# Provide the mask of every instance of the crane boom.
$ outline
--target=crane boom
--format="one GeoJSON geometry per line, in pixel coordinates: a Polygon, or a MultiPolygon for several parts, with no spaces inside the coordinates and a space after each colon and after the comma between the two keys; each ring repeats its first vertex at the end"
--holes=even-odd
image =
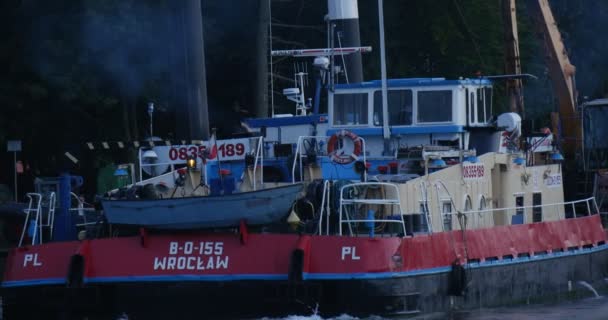
{"type": "MultiPolygon", "coordinates": [[[[516,12],[515,0],[502,0],[502,9],[504,25],[505,47],[505,72],[508,74],[513,74],[517,75],[521,74],[521,66],[519,48],[519,43],[516,12]]],[[[522,89],[522,80],[519,78],[509,78],[506,83],[506,88],[510,111],[518,113],[523,119],[525,116],[522,89]]]]}
{"type": "Polygon", "coordinates": [[[568,159],[574,159],[576,153],[581,145],[582,139],[582,132],[580,122],[580,116],[577,110],[574,76],[575,74],[575,68],[570,62],[559,31],[550,7],[548,0],[531,0],[527,2],[529,7],[536,15],[536,22],[542,34],[547,53],[548,63],[551,78],[558,101],[559,106],[558,110],[561,127],[561,136],[558,138],[561,142],[563,150],[568,159]]]}

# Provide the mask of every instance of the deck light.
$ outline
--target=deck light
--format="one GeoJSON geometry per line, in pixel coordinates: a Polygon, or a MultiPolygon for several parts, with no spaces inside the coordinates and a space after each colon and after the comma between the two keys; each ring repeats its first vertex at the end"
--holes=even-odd
{"type": "Polygon", "coordinates": [[[551,157],[550,155],[551,160],[558,162],[563,161],[564,159],[564,158],[561,153],[560,153],[558,151],[551,153],[551,157]]]}
{"type": "Polygon", "coordinates": [[[476,163],[478,162],[478,158],[475,156],[469,156],[464,158],[464,161],[472,163],[476,163]]]}
{"type": "Polygon", "coordinates": [[[187,160],[187,165],[190,170],[196,169],[197,163],[196,158],[192,155],[190,155],[187,160]]]}
{"type": "Polygon", "coordinates": [[[524,158],[517,156],[519,157],[517,157],[513,159],[513,163],[517,165],[524,165],[526,161],[525,160],[524,158]]]}
{"type": "Polygon", "coordinates": [[[127,176],[129,175],[128,171],[124,168],[120,168],[120,167],[114,171],[114,176],[122,177],[127,176]]]}
{"type": "Polygon", "coordinates": [[[153,150],[149,149],[151,150],[147,150],[143,153],[142,158],[150,160],[154,160],[158,159],[158,157],[157,153],[153,150]]]}
{"type": "Polygon", "coordinates": [[[431,161],[431,165],[435,167],[442,167],[446,166],[446,162],[443,159],[439,158],[438,159],[434,159],[431,161]]]}

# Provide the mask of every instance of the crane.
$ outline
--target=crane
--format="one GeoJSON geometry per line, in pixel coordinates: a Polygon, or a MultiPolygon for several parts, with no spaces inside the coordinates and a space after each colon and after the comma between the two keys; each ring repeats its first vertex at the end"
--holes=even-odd
{"type": "MultiPolygon", "coordinates": [[[[558,113],[552,113],[553,132],[557,134],[563,152],[567,160],[574,160],[581,147],[582,138],[581,119],[578,111],[575,90],[575,68],[570,62],[558,28],[552,13],[548,0],[527,0],[526,5],[532,16],[546,51],[547,62],[550,72],[550,77],[552,81],[558,102],[558,113]]],[[[506,73],[521,74],[515,0],[502,0],[502,6],[505,34],[506,73]]],[[[523,116],[524,112],[523,99],[521,92],[522,86],[520,79],[512,79],[507,82],[507,92],[509,96],[510,111],[517,112],[523,116]]]]}

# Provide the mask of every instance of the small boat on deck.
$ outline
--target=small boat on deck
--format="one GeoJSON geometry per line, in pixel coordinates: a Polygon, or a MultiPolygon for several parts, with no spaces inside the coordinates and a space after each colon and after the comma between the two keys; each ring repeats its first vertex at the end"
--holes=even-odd
{"type": "Polygon", "coordinates": [[[228,227],[238,225],[240,221],[244,221],[249,225],[264,225],[276,223],[287,215],[298,194],[302,189],[302,183],[297,183],[277,187],[261,189],[253,191],[232,193],[233,194],[170,198],[123,200],[103,199],[102,203],[107,222],[113,224],[129,225],[161,229],[180,229],[215,228],[228,227]]]}

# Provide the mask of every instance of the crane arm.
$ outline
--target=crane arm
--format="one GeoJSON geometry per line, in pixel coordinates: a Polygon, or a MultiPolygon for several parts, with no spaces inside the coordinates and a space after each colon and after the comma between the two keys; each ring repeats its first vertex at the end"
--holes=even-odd
{"type": "Polygon", "coordinates": [[[558,100],[559,108],[559,115],[561,126],[561,136],[560,138],[564,152],[573,159],[576,152],[582,141],[582,132],[580,122],[580,117],[577,111],[576,105],[575,84],[574,80],[575,68],[570,62],[558,28],[551,10],[548,0],[529,0],[527,3],[529,8],[536,17],[538,28],[542,35],[547,55],[550,74],[558,100]]]}

